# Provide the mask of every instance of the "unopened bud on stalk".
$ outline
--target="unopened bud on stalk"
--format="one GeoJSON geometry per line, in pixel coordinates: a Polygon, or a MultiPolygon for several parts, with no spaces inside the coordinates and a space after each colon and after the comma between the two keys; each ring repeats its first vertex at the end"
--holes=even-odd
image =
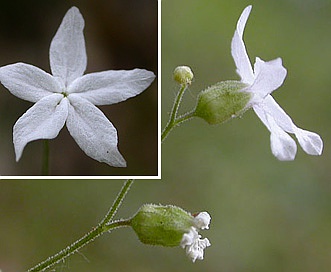
{"type": "Polygon", "coordinates": [[[194,76],[192,70],[187,66],[179,66],[175,68],[173,76],[175,81],[182,85],[185,84],[191,84],[192,81],[194,76]]]}

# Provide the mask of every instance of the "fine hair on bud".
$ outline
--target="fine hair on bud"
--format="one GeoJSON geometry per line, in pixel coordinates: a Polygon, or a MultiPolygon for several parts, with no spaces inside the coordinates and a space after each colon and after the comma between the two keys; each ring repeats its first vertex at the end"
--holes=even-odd
{"type": "Polygon", "coordinates": [[[199,94],[198,99],[197,105],[195,110],[194,115],[203,119],[210,124],[219,124],[224,122],[232,118],[239,116],[245,112],[248,108],[248,104],[250,100],[252,95],[244,90],[248,86],[242,82],[236,81],[223,81],[211,86],[199,94]]]}
{"type": "Polygon", "coordinates": [[[193,79],[194,75],[190,67],[186,66],[180,66],[176,67],[173,74],[174,80],[178,83],[182,85],[191,84],[191,83],[193,79]]]}

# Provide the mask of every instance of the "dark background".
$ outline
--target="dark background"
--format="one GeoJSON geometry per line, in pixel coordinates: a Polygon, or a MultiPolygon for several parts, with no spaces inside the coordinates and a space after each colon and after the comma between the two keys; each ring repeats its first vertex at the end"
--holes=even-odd
{"type": "MultiPolygon", "coordinates": [[[[157,2],[152,0],[125,1],[62,1],[58,0],[44,1],[14,1],[0,1],[0,65],[22,62],[32,64],[50,73],[49,62],[49,47],[52,39],[68,9],[74,5],[78,7],[85,20],[85,27],[84,31],[88,60],[86,73],[108,70],[113,70],[141,68],[153,71],[157,76],[157,2]]],[[[118,130],[119,144],[119,149],[127,162],[128,168],[115,168],[89,158],[78,146],[64,127],[58,137],[50,141],[50,175],[84,175],[153,176],[157,175],[157,159],[158,155],[157,140],[157,117],[158,113],[157,100],[157,78],[148,89],[138,96],[118,104],[99,107],[118,130]]],[[[40,175],[42,148],[42,140],[35,141],[27,145],[19,162],[16,164],[12,139],[12,128],[16,120],[33,104],[19,99],[8,92],[4,87],[0,85],[0,175],[40,175]]]]}

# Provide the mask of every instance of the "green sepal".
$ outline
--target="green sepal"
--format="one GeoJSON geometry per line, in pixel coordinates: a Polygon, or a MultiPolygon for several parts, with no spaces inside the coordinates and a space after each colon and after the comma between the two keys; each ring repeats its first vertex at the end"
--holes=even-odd
{"type": "Polygon", "coordinates": [[[135,216],[131,220],[131,226],[134,230],[142,243],[152,245],[159,245],[171,247],[174,246],[179,246],[184,233],[188,232],[193,223],[194,217],[189,213],[178,207],[170,205],[165,206],[150,204],[144,204],[139,210],[135,216]]]}
{"type": "Polygon", "coordinates": [[[234,117],[241,115],[247,109],[247,105],[251,98],[252,94],[242,90],[248,86],[242,82],[236,81],[223,81],[213,85],[200,93],[198,97],[198,102],[195,110],[194,115],[195,116],[202,118],[210,124],[217,124],[222,123],[234,117]]]}

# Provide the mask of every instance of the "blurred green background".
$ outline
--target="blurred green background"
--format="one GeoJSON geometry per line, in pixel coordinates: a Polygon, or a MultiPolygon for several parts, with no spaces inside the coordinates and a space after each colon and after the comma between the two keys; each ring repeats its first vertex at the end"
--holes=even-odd
{"type": "Polygon", "coordinates": [[[192,267],[188,264],[181,266],[183,271],[224,271],[229,272],[256,271],[331,271],[331,191],[330,148],[331,132],[330,123],[331,81],[329,65],[331,60],[331,1],[326,0],[232,1],[208,0],[163,0],[162,8],[162,121],[165,126],[175,94],[179,88],[172,79],[172,73],[177,65],[189,65],[195,74],[195,79],[185,96],[182,111],[193,108],[198,92],[219,81],[233,79],[238,80],[230,49],[231,40],[240,14],[247,5],[252,4],[253,8],[247,23],[244,38],[250,59],[254,63],[257,56],[266,61],[281,57],[288,73],[285,83],[272,95],[299,127],[319,133],[324,141],[324,152],[320,158],[305,154],[299,146],[296,159],[292,162],[280,162],[271,154],[269,132],[251,109],[241,117],[218,126],[211,126],[200,119],[189,121],[173,131],[162,145],[162,180],[177,190],[171,198],[190,210],[207,210],[213,215],[211,229],[202,234],[211,239],[212,246],[206,250],[204,261],[192,267]]]}
{"type": "MultiPolygon", "coordinates": [[[[331,192],[330,147],[330,101],[331,79],[329,72],[331,37],[329,31],[331,24],[331,1],[315,1],[284,0],[276,1],[162,0],[162,126],[166,124],[171,105],[179,86],[172,80],[172,72],[177,65],[190,65],[195,74],[195,80],[186,95],[182,111],[193,108],[198,91],[221,80],[238,79],[230,52],[230,44],[237,20],[245,6],[253,3],[253,10],[246,26],[245,40],[251,61],[257,56],[267,61],[280,56],[289,72],[284,85],[274,93],[275,99],[300,127],[320,133],[325,145],[323,155],[319,157],[309,156],[299,147],[296,159],[292,162],[279,162],[270,152],[269,132],[251,110],[241,117],[219,126],[210,126],[201,120],[193,120],[174,130],[162,145],[162,181],[136,181],[116,218],[132,216],[143,203],[175,204],[191,212],[207,210],[212,216],[211,229],[200,234],[210,239],[212,246],[205,251],[205,259],[192,264],[181,248],[165,248],[142,245],[130,229],[122,229],[101,237],[51,271],[133,271],[138,272],[161,271],[256,272],[331,271],[331,192]]],[[[3,181],[0,185],[0,269],[4,272],[22,271],[61,249],[90,230],[103,217],[121,186],[121,181],[3,181]]]]}
{"type": "MultiPolygon", "coordinates": [[[[88,61],[86,73],[108,70],[130,70],[136,68],[143,68],[157,73],[158,58],[157,33],[158,29],[157,4],[155,0],[143,0],[133,1],[129,0],[95,1],[81,0],[77,1],[57,0],[46,1],[42,0],[26,1],[21,0],[7,1],[2,1],[0,7],[0,65],[4,65],[19,62],[29,63],[49,72],[49,46],[67,10],[74,5],[79,8],[85,20],[85,27],[84,32],[88,61]]],[[[116,175],[120,176],[135,175],[157,176],[158,166],[157,162],[158,154],[158,96],[156,79],[148,89],[138,96],[118,104],[99,107],[113,124],[117,128],[119,141],[119,149],[127,162],[128,168],[115,168],[91,159],[81,150],[64,127],[56,138],[50,141],[50,175],[116,175]]],[[[14,147],[12,143],[12,128],[16,121],[32,104],[15,97],[1,85],[0,90],[0,151],[0,175],[40,175],[41,171],[42,149],[43,143],[40,139],[27,145],[19,162],[15,161],[14,147]]]]}

